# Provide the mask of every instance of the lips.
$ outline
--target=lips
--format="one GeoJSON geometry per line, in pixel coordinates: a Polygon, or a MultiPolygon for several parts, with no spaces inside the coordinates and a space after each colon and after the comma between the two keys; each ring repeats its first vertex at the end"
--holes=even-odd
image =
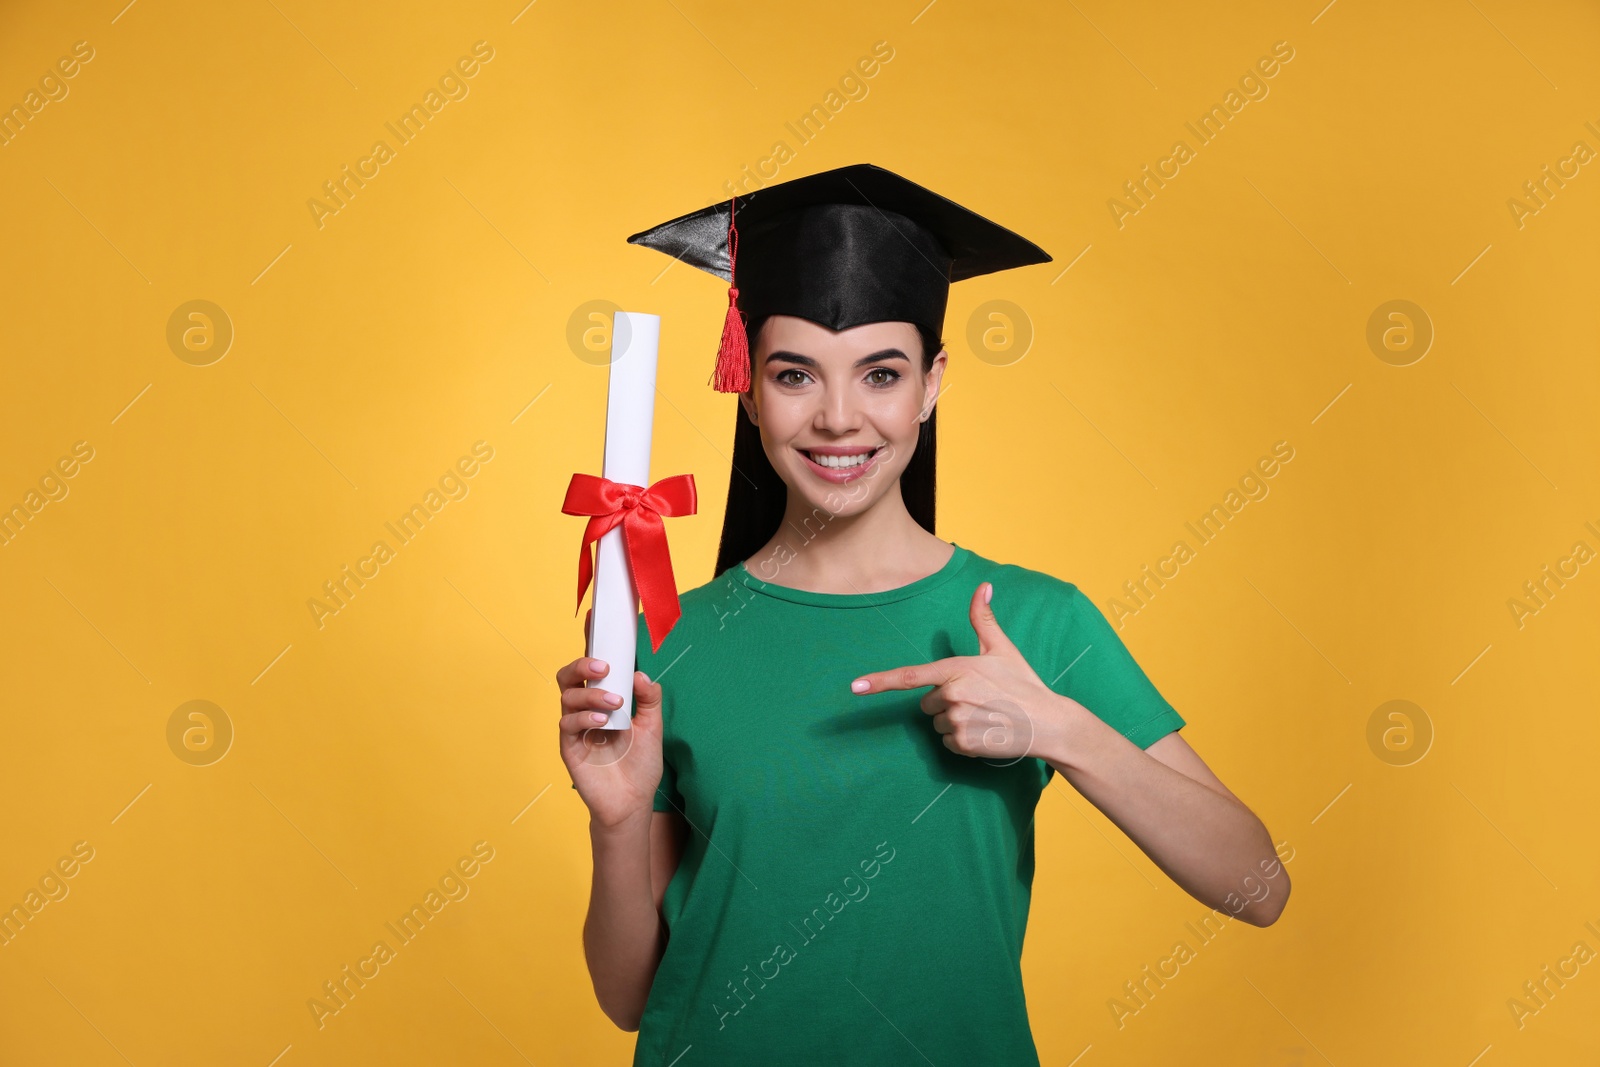
{"type": "Polygon", "coordinates": [[[852,446],[819,446],[813,449],[796,449],[804,457],[807,468],[822,478],[835,483],[849,481],[861,476],[875,464],[882,447],[852,446]],[[851,465],[841,466],[828,465],[846,460],[851,465]],[[865,455],[865,460],[853,459],[865,455]]]}

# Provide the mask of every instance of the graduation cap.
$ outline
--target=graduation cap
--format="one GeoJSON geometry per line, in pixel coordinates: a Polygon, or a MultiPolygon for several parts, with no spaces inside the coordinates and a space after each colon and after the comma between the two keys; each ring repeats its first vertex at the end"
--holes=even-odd
{"type": "Polygon", "coordinates": [[[749,320],[781,313],[804,318],[836,331],[878,321],[907,321],[942,335],[949,283],[1006,269],[1051,261],[1051,257],[1035,244],[932,191],[873,164],[856,164],[783,182],[703,208],[630,236],[627,241],[665,253],[730,282],[729,305],[712,383],[719,392],[744,392],[750,387],[748,341],[740,312],[749,320]]]}

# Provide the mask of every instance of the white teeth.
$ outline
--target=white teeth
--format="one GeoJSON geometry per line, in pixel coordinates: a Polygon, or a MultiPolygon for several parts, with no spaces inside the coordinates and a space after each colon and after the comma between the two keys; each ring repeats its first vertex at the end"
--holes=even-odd
{"type": "Polygon", "coordinates": [[[850,468],[862,465],[872,457],[873,453],[869,452],[851,456],[820,455],[807,452],[806,454],[818,465],[831,468],[850,468]]]}

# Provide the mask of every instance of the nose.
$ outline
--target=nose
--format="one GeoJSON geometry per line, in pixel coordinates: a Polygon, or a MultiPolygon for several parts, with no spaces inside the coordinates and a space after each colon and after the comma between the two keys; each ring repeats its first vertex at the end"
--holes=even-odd
{"type": "Polygon", "coordinates": [[[832,382],[824,387],[819,409],[814,420],[814,428],[838,435],[844,435],[859,429],[861,423],[859,410],[853,390],[846,383],[832,382]]]}

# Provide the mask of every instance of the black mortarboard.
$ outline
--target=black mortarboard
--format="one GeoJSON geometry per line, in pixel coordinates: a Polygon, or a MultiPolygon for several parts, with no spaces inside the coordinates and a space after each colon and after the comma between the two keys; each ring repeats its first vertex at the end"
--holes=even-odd
{"type": "Polygon", "coordinates": [[[712,384],[721,392],[743,392],[749,388],[747,340],[739,312],[749,319],[780,313],[805,318],[837,331],[877,321],[908,321],[941,336],[950,282],[1052,259],[1034,243],[925,188],[873,164],[856,164],[772,185],[695,211],[631,236],[627,241],[664,252],[730,282],[729,307],[712,384]]]}

